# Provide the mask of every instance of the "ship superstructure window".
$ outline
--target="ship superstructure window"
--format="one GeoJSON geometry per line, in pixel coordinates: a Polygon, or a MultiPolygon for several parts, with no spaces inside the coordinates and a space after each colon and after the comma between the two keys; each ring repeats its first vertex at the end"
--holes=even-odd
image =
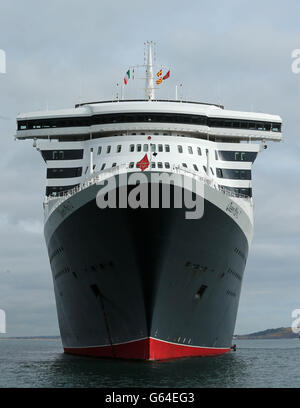
{"type": "Polygon", "coordinates": [[[199,171],[197,165],[195,164],[193,164],[194,169],[198,172],[199,171]]]}
{"type": "Polygon", "coordinates": [[[200,115],[172,113],[149,113],[136,112],[132,113],[121,113],[96,115],[89,117],[78,117],[58,118],[40,119],[18,120],[18,130],[36,129],[60,127],[72,127],[110,124],[115,123],[128,123],[147,122],[170,123],[175,123],[193,125],[199,125],[213,127],[223,128],[246,129],[260,131],[264,131],[281,132],[281,123],[273,122],[264,122],[252,120],[221,118],[210,118],[200,115]]]}
{"type": "Polygon", "coordinates": [[[79,186],[79,184],[75,184],[75,185],[55,186],[47,186],[46,189],[46,194],[47,196],[52,195],[57,195],[57,193],[62,193],[79,186]]]}
{"type": "Polygon", "coordinates": [[[166,152],[170,152],[170,145],[166,144],[165,146],[165,150],[166,152]]]}
{"type": "Polygon", "coordinates": [[[48,168],[47,171],[47,177],[48,179],[53,178],[63,178],[80,177],[82,174],[82,167],[77,167],[73,168],[48,168]]]}
{"type": "Polygon", "coordinates": [[[192,146],[188,146],[188,152],[189,154],[193,154],[193,151],[192,146]]]}
{"type": "Polygon", "coordinates": [[[111,145],[107,146],[106,152],[108,155],[111,151],[111,146],[109,146],[111,145]]]}
{"type": "Polygon", "coordinates": [[[83,157],[83,149],[73,149],[69,150],[47,150],[41,151],[42,156],[45,161],[52,160],[73,160],[82,159],[83,157]]]}
{"type": "Polygon", "coordinates": [[[99,146],[98,149],[97,154],[100,155],[102,150],[102,146],[99,146]]]}
{"type": "Polygon", "coordinates": [[[103,163],[101,167],[101,171],[104,170],[104,169],[106,165],[106,163],[103,163]]]}
{"type": "Polygon", "coordinates": [[[183,149],[181,145],[178,145],[178,151],[179,153],[183,153],[183,149]]]}
{"type": "Polygon", "coordinates": [[[117,148],[117,153],[120,153],[122,149],[122,145],[118,145],[117,148]]]}
{"type": "Polygon", "coordinates": [[[165,168],[170,169],[170,163],[169,162],[165,162],[165,168]]]}
{"type": "Polygon", "coordinates": [[[163,152],[163,145],[162,144],[158,144],[158,150],[159,152],[163,152]]]}
{"type": "Polygon", "coordinates": [[[182,163],[182,166],[185,168],[187,168],[187,164],[186,163],[182,163]]]}
{"type": "Polygon", "coordinates": [[[129,167],[129,168],[133,168],[134,166],[134,162],[130,162],[129,167]]]}
{"type": "Polygon", "coordinates": [[[227,161],[237,161],[254,162],[257,156],[257,152],[251,152],[231,151],[219,151],[215,153],[217,153],[220,159],[220,160],[227,161]]]}
{"type": "Polygon", "coordinates": [[[158,162],[158,168],[163,168],[163,166],[162,162],[158,162]]]}
{"type": "Polygon", "coordinates": [[[252,197],[252,189],[250,188],[248,188],[232,187],[226,186],[221,185],[219,186],[221,190],[228,191],[235,194],[239,195],[241,194],[245,196],[252,197]]]}
{"type": "Polygon", "coordinates": [[[155,162],[151,162],[151,168],[156,168],[156,163],[155,162]]]}
{"type": "Polygon", "coordinates": [[[148,144],[144,144],[143,148],[144,152],[148,152],[149,148],[149,145],[148,144]]]}
{"type": "Polygon", "coordinates": [[[218,178],[230,179],[247,180],[251,180],[251,170],[235,169],[226,169],[216,168],[216,174],[218,178]]]}
{"type": "Polygon", "coordinates": [[[141,152],[142,148],[141,144],[137,144],[137,152],[141,152]]]}
{"type": "Polygon", "coordinates": [[[198,155],[202,155],[201,148],[199,147],[197,147],[197,151],[198,155]]]}
{"type": "Polygon", "coordinates": [[[135,145],[133,144],[131,144],[129,148],[130,152],[134,152],[135,145]]]}
{"type": "Polygon", "coordinates": [[[151,144],[151,152],[155,152],[156,150],[156,144],[151,144]]]}

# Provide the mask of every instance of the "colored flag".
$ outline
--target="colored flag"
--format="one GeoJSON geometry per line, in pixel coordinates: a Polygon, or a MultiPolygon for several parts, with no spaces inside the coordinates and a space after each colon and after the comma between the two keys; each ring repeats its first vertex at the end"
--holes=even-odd
{"type": "Polygon", "coordinates": [[[161,79],[165,80],[168,79],[170,75],[170,70],[169,70],[166,75],[161,79]]]}
{"type": "Polygon", "coordinates": [[[147,154],[145,154],[145,156],[137,163],[137,167],[141,169],[141,171],[143,171],[148,167],[150,163],[148,159],[147,154]]]}
{"type": "Polygon", "coordinates": [[[156,85],[157,83],[158,85],[162,83],[162,78],[160,78],[156,81],[156,85]]]}
{"type": "Polygon", "coordinates": [[[124,82],[126,86],[128,82],[128,81],[130,78],[130,71],[129,69],[126,73],[125,77],[124,78],[124,82]]]}
{"type": "Polygon", "coordinates": [[[156,74],[158,78],[159,77],[162,75],[162,69],[156,74]]]}

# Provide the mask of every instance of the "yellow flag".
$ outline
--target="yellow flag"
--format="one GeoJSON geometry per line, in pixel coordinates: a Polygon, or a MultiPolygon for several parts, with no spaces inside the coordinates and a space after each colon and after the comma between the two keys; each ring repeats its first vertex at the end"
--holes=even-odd
{"type": "Polygon", "coordinates": [[[156,83],[158,85],[162,83],[162,78],[161,78],[157,80],[156,83]]]}
{"type": "Polygon", "coordinates": [[[159,77],[162,75],[162,70],[161,70],[156,74],[158,78],[159,77]]]}

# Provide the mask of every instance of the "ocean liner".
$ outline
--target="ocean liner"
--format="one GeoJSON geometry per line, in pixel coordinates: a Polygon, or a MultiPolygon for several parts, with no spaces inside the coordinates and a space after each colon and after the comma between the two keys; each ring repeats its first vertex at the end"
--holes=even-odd
{"type": "MultiPolygon", "coordinates": [[[[242,281],[253,230],[253,207],[251,169],[258,154],[265,149],[269,141],[280,141],[282,121],[278,115],[228,110],[221,105],[187,101],[175,94],[174,101],[155,98],[155,89],[170,77],[170,70],[153,65],[153,43],[147,44],[146,79],[144,99],[125,99],[124,94],[114,100],[80,103],[71,109],[20,114],[17,118],[17,140],[33,139],[33,145],[39,151],[47,166],[47,181],[44,203],[44,231],[53,278],[58,319],[64,351],[73,354],[102,357],[154,360],[193,356],[219,355],[230,350],[238,307],[242,281]],[[187,206],[175,206],[175,193],[180,190],[183,195],[188,187],[175,182],[169,184],[170,206],[164,206],[161,199],[154,205],[121,206],[120,201],[144,183],[149,197],[153,193],[153,175],[165,175],[157,182],[162,189],[166,184],[169,176],[183,177],[201,185],[200,190],[192,191],[192,197],[201,198],[204,209],[199,217],[187,217],[187,206]],[[101,197],[118,197],[113,205],[99,206],[99,194],[106,187],[106,193],[101,197]],[[145,179],[139,184],[129,183],[129,176],[136,176],[137,181],[141,173],[145,179]]],[[[131,68],[124,79],[125,83],[133,81],[131,68]]]]}

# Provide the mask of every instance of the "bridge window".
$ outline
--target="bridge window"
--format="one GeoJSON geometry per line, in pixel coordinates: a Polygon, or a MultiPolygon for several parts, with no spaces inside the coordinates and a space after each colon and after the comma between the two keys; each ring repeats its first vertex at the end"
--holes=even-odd
{"type": "Polygon", "coordinates": [[[181,145],[178,145],[178,151],[179,153],[183,153],[183,149],[181,145]]]}
{"type": "Polygon", "coordinates": [[[222,169],[218,168],[217,167],[216,172],[218,178],[231,179],[247,180],[251,180],[251,170],[235,169],[222,169]]]}
{"type": "Polygon", "coordinates": [[[59,151],[55,150],[45,150],[41,151],[42,156],[45,161],[52,160],[75,160],[82,159],[83,157],[83,149],[73,150],[63,150],[59,151]]]}
{"type": "Polygon", "coordinates": [[[192,146],[188,146],[188,152],[189,154],[193,154],[193,151],[192,146]]]}
{"type": "Polygon", "coordinates": [[[65,178],[80,177],[82,174],[82,167],[78,167],[74,168],[48,168],[47,171],[47,177],[48,179],[53,178],[65,178]]]}
{"type": "Polygon", "coordinates": [[[166,144],[165,146],[165,150],[166,152],[170,152],[170,145],[166,144]]]}

